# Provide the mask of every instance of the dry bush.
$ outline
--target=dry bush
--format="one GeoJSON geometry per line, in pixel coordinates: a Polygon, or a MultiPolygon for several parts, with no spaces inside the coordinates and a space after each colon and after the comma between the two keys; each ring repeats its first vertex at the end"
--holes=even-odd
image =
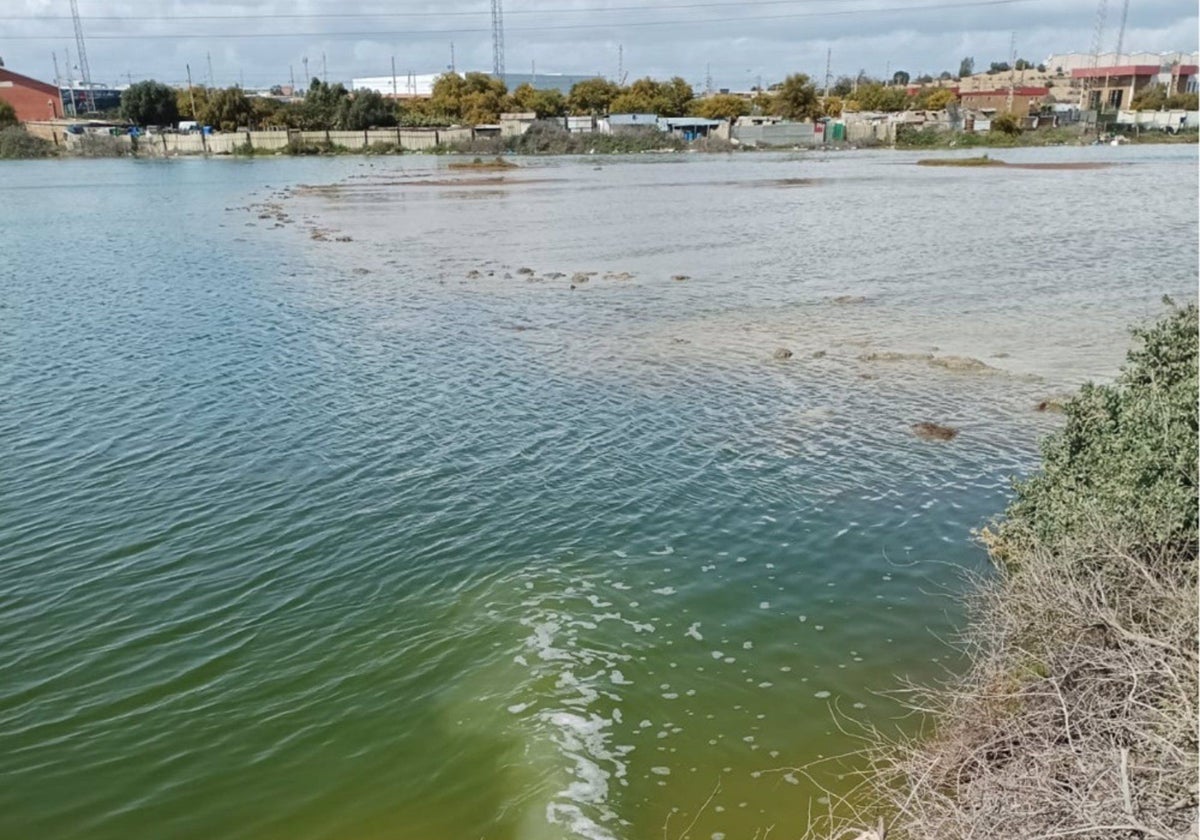
{"type": "Polygon", "coordinates": [[[1183,838],[1195,829],[1197,798],[1197,591],[1195,550],[1138,551],[1128,537],[1110,532],[1076,548],[1073,563],[1045,551],[1027,554],[1018,573],[1003,574],[980,590],[970,643],[977,659],[969,675],[951,687],[913,693],[911,705],[933,715],[938,727],[932,738],[895,741],[875,757],[874,795],[891,807],[891,840],[976,837],[1183,838]]]}
{"type": "Polygon", "coordinates": [[[884,816],[887,840],[944,840],[1042,838],[1177,840],[1197,837],[1198,792],[1197,475],[1197,308],[1173,308],[1157,325],[1141,331],[1122,374],[1112,385],[1086,387],[1066,405],[1066,426],[1046,441],[1042,472],[1020,485],[1003,522],[982,534],[998,568],[974,587],[969,622],[959,643],[971,664],[964,675],[941,686],[909,688],[900,696],[925,731],[900,737],[860,726],[859,785],[810,822],[808,838],[883,838],[883,829],[862,830],[884,816]]]}

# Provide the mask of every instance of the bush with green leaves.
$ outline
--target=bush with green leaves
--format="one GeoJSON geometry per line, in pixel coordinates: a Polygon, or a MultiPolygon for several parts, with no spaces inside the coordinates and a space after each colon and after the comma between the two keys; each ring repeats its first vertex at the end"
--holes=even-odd
{"type": "Polygon", "coordinates": [[[1131,350],[1117,381],[1107,385],[1086,385],[1065,406],[1066,426],[1043,443],[1043,469],[1016,487],[1016,496],[1002,523],[986,536],[999,560],[1011,560],[1033,545],[1055,547],[1083,537],[1100,522],[1111,523],[1129,537],[1147,545],[1176,546],[1193,552],[1197,538],[1198,366],[1197,308],[1195,304],[1175,309],[1152,327],[1133,330],[1138,346],[1131,350]]]}
{"type": "Polygon", "coordinates": [[[41,158],[52,156],[56,153],[55,146],[46,140],[36,137],[19,127],[0,128],[0,159],[18,159],[41,158]]]}
{"type": "Polygon", "coordinates": [[[18,125],[18,120],[14,107],[6,101],[0,100],[0,129],[18,125]]]}

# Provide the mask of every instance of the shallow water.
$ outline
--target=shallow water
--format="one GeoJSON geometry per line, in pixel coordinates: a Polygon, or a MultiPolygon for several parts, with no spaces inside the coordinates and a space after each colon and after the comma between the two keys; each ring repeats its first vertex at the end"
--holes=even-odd
{"type": "MultiPolygon", "coordinates": [[[[1032,409],[1039,400],[1116,371],[1130,322],[1154,316],[1162,293],[1194,297],[1197,251],[1194,150],[1109,147],[998,152],[1010,161],[1116,161],[1111,170],[928,170],[901,153],[546,159],[484,184],[431,158],[21,163],[0,168],[0,385],[0,836],[63,838],[613,838],[690,837],[794,836],[822,792],[800,768],[854,748],[832,709],[889,727],[899,708],[881,693],[955,665],[942,640],[959,624],[960,573],[986,567],[969,533],[1003,509],[1010,481],[1036,464],[1036,440],[1058,421],[1032,409]],[[911,423],[944,422],[961,430],[948,444],[915,439],[911,423]],[[975,357],[989,368],[961,373],[926,358],[975,357]]],[[[843,788],[836,765],[814,764],[815,782],[843,788]]]]}

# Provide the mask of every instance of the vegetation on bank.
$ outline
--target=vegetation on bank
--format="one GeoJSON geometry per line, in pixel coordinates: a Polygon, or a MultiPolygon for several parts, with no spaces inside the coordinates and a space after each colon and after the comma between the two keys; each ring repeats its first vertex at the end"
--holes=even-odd
{"type": "MultiPolygon", "coordinates": [[[[886,814],[887,840],[1054,837],[1086,838],[1182,838],[1195,826],[1197,817],[1197,355],[1197,307],[1175,308],[1155,326],[1135,331],[1136,345],[1113,385],[1087,385],[1064,406],[1066,426],[1045,440],[1041,472],[1019,485],[1003,520],[982,532],[997,570],[972,599],[973,617],[962,644],[973,665],[958,682],[931,689],[913,689],[906,701],[932,725],[924,737],[894,739],[871,728],[865,740],[870,767],[856,793],[844,802],[861,824],[886,814]]],[[[839,826],[821,825],[810,833],[829,837],[839,826]]]]}
{"type": "Polygon", "coordinates": [[[28,133],[24,129],[13,126],[0,128],[0,159],[31,159],[51,157],[57,153],[56,147],[51,143],[28,133]]]}

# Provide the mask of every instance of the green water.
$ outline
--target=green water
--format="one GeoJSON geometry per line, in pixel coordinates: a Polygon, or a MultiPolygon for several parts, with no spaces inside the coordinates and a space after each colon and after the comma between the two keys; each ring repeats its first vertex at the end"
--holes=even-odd
{"type": "MultiPolygon", "coordinates": [[[[511,183],[437,186],[439,162],[414,159],[303,161],[55,162],[3,166],[0,186],[0,838],[654,838],[681,833],[719,781],[720,787],[688,837],[796,836],[823,793],[798,767],[855,747],[833,723],[833,707],[888,727],[899,708],[881,693],[954,666],[943,640],[960,622],[959,573],[986,567],[969,533],[1003,508],[1011,478],[1036,464],[1036,440],[1057,422],[1031,410],[1038,398],[1116,369],[1126,322],[1152,313],[1162,292],[1195,293],[1195,155],[1121,149],[1133,165],[1095,172],[932,172],[896,155],[712,158],[676,162],[540,160],[511,183]],[[982,376],[860,358],[871,350],[973,354],[998,369],[982,376]],[[1157,195],[1156,212],[1111,218],[1106,197],[1157,195]],[[928,419],[962,430],[950,444],[918,441],[908,427],[928,419]],[[1067,245],[1108,242],[1102,272],[1067,245]],[[549,272],[600,271],[574,290],[549,272]],[[280,202],[290,221],[259,218],[258,202],[280,202]],[[309,238],[316,227],[351,236],[352,243],[309,238]],[[830,302],[841,293],[868,296],[863,305],[830,302]],[[771,358],[779,344],[796,350],[786,363],[771,358]],[[297,184],[339,184],[314,196],[297,184]],[[967,250],[946,242],[951,220],[967,250]]],[[[816,781],[844,788],[833,765],[816,764],[816,781]]]]}

